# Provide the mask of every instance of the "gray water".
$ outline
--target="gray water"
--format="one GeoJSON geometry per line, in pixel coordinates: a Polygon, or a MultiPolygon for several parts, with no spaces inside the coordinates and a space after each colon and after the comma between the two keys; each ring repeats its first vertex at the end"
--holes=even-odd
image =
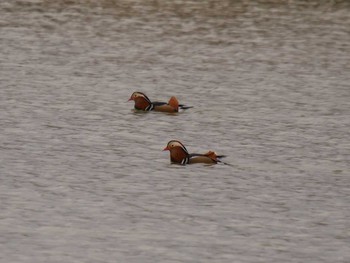
{"type": "Polygon", "coordinates": [[[102,1],[1,0],[0,6],[0,262],[277,262],[350,262],[350,73],[350,5],[348,1],[149,1],[102,1]],[[181,140],[190,152],[204,152],[211,149],[227,156],[225,161],[231,165],[203,165],[179,166],[170,164],[169,153],[161,151],[172,138],[181,140]],[[152,100],[167,100],[174,95],[183,103],[195,108],[177,114],[139,113],[133,111],[133,103],[126,102],[133,91],[144,91],[152,100]]]}

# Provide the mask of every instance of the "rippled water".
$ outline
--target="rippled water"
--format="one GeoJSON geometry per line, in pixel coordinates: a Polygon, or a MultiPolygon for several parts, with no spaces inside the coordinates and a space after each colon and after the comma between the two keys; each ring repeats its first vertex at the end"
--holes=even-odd
{"type": "Polygon", "coordinates": [[[0,112],[0,262],[350,262],[350,174],[350,74],[350,4],[345,1],[106,1],[1,0],[0,5],[0,112]],[[211,149],[227,156],[228,165],[207,166],[203,165],[182,166],[170,165],[169,154],[162,151],[168,141],[175,138],[181,140],[191,152],[204,152],[211,149]],[[127,99],[136,90],[145,92],[152,100],[166,100],[175,94],[181,102],[195,108],[175,115],[156,113],[135,113],[127,99]]]}

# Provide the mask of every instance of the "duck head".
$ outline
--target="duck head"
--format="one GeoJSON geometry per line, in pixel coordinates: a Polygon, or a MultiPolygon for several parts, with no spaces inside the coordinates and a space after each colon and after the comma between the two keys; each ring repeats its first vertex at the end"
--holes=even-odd
{"type": "Polygon", "coordinates": [[[140,92],[133,92],[129,99],[127,100],[129,101],[134,100],[134,102],[136,98],[141,97],[146,97],[146,95],[144,93],[140,92]]]}
{"type": "Polygon", "coordinates": [[[189,154],[185,146],[179,141],[175,140],[170,140],[167,145],[163,150],[164,151],[169,150],[170,152],[170,158],[172,163],[176,163],[183,164],[185,163],[186,159],[189,155],[189,154]]]}
{"type": "Polygon", "coordinates": [[[129,101],[133,100],[135,103],[135,109],[141,110],[145,110],[153,104],[152,103],[150,100],[144,93],[140,92],[133,92],[133,93],[129,99],[128,101],[129,101]]]}

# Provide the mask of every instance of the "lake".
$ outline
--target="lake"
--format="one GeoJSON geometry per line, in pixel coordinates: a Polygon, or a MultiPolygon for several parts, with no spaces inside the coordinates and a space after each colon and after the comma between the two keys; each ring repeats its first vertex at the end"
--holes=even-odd
{"type": "Polygon", "coordinates": [[[0,262],[140,262],[144,263],[163,262],[350,262],[350,73],[350,3],[346,1],[236,1],[104,0],[98,1],[76,0],[2,0],[0,4],[0,63],[0,262]],[[161,151],[171,139],[179,139],[191,153],[212,150],[228,156],[223,160],[231,165],[206,165],[198,164],[183,166],[170,164],[169,153],[161,151]],[[174,114],[136,112],[128,99],[134,91],[144,92],[153,100],[167,101],[171,96],[176,96],[180,102],[194,108],[174,114]]]}

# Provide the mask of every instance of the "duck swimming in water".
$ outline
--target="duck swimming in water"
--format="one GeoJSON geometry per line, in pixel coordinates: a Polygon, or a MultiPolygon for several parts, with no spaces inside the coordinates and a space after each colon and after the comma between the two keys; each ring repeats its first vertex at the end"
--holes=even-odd
{"type": "Polygon", "coordinates": [[[200,154],[194,153],[190,154],[187,150],[185,146],[179,141],[175,140],[171,140],[164,149],[163,151],[169,150],[170,152],[170,157],[171,163],[182,164],[182,165],[189,164],[197,163],[214,164],[222,162],[220,159],[226,156],[222,155],[217,155],[215,152],[211,151],[206,152],[208,153],[200,154]]]}
{"type": "Polygon", "coordinates": [[[179,104],[179,103],[176,97],[172,96],[168,102],[169,103],[163,102],[152,102],[144,93],[140,92],[134,92],[131,96],[128,101],[129,101],[133,100],[135,104],[134,107],[136,110],[149,111],[170,112],[178,112],[180,108],[181,109],[185,109],[192,108],[191,106],[186,106],[182,104],[179,104]]]}

